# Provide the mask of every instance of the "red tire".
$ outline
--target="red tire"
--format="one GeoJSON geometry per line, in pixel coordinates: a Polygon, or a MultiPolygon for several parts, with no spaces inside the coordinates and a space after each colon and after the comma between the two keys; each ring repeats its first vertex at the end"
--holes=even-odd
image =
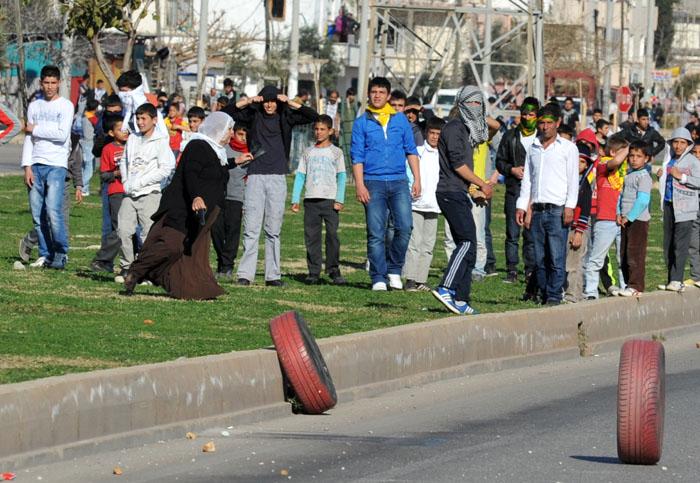
{"type": "Polygon", "coordinates": [[[297,312],[290,311],[280,315],[270,321],[270,331],[282,369],[305,413],[310,414],[320,414],[335,406],[337,402],[337,394],[328,369],[319,349],[304,320],[297,312]]]}
{"type": "Polygon", "coordinates": [[[660,459],[662,451],[665,401],[665,354],[663,345],[659,341],[641,340],[631,340],[624,343],[621,350],[618,385],[617,428],[618,457],[623,463],[649,465],[656,464],[660,459]]]}

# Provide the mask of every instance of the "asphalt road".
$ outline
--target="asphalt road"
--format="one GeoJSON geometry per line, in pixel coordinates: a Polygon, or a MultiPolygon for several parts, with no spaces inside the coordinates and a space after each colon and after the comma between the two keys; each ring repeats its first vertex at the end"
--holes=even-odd
{"type": "Polygon", "coordinates": [[[0,175],[9,174],[23,174],[20,166],[22,146],[21,144],[7,144],[3,145],[0,145],[0,175]]]}
{"type": "Polygon", "coordinates": [[[184,439],[105,453],[51,465],[18,471],[17,481],[115,481],[112,471],[116,465],[124,470],[118,481],[198,482],[223,481],[402,481],[623,482],[696,481],[700,479],[700,420],[697,409],[700,398],[700,350],[694,348],[700,333],[666,342],[667,382],[665,441],[661,462],[655,466],[632,466],[619,464],[616,453],[616,415],[617,353],[485,375],[460,378],[402,390],[373,398],[340,405],[325,416],[297,416],[236,428],[211,428],[192,441],[184,439]],[[211,440],[216,444],[216,453],[202,453],[202,445],[211,440]]]}

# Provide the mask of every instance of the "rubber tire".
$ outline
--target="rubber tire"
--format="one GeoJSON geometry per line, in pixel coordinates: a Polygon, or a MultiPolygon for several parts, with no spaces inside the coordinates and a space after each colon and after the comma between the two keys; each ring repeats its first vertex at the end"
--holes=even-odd
{"type": "Polygon", "coordinates": [[[270,331],[282,369],[305,413],[310,414],[321,414],[335,406],[337,402],[337,394],[330,374],[320,351],[306,323],[299,313],[292,311],[280,315],[270,321],[270,331]]]}
{"type": "Polygon", "coordinates": [[[659,341],[643,340],[628,340],[621,348],[618,384],[617,421],[617,436],[618,456],[621,462],[629,464],[650,465],[656,464],[661,458],[663,437],[665,401],[665,353],[663,345],[659,341]]]}

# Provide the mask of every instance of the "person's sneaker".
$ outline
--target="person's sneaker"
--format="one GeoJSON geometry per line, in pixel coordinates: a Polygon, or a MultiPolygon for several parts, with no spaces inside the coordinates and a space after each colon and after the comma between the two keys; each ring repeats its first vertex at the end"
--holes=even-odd
{"type": "Polygon", "coordinates": [[[338,273],[331,276],[331,282],[333,285],[342,286],[347,285],[347,280],[338,273]]]}
{"type": "Polygon", "coordinates": [[[593,296],[587,296],[585,299],[585,300],[590,301],[597,300],[597,297],[593,296]]]}
{"type": "Polygon", "coordinates": [[[149,280],[143,280],[137,285],[142,286],[152,286],[155,284],[149,280]]]}
{"type": "Polygon", "coordinates": [[[20,259],[24,262],[28,262],[30,258],[32,250],[32,248],[27,245],[24,237],[19,240],[19,255],[20,259]]]}
{"type": "Polygon", "coordinates": [[[275,280],[267,280],[265,283],[266,286],[277,287],[283,287],[286,285],[285,284],[281,279],[277,279],[275,280]]]}
{"type": "Polygon", "coordinates": [[[666,290],[667,285],[665,284],[659,284],[658,286],[657,284],[657,289],[660,290],[666,290]]]}
{"type": "Polygon", "coordinates": [[[700,280],[696,281],[695,280],[694,285],[699,288],[700,288],[700,280]]]}
{"type": "Polygon", "coordinates": [[[681,292],[685,291],[685,286],[682,282],[676,281],[672,281],[668,284],[667,284],[665,289],[668,291],[681,292]]]}
{"type": "Polygon", "coordinates": [[[517,271],[509,271],[507,274],[506,278],[504,279],[504,283],[513,284],[518,282],[518,276],[517,271]]]}
{"type": "Polygon", "coordinates": [[[610,296],[618,296],[621,290],[621,288],[617,286],[613,285],[609,287],[608,286],[607,293],[610,296]]]}
{"type": "Polygon", "coordinates": [[[485,278],[485,274],[477,273],[472,273],[472,282],[483,282],[485,278]]]}
{"type": "Polygon", "coordinates": [[[128,270],[124,269],[122,269],[115,277],[114,279],[115,283],[119,283],[121,284],[125,283],[125,279],[128,272],[128,270]]]}
{"type": "Polygon", "coordinates": [[[217,271],[215,274],[215,278],[220,281],[227,281],[232,280],[233,275],[232,274],[232,270],[227,270],[223,271],[217,271]]]}
{"type": "Polygon", "coordinates": [[[418,285],[415,280],[407,279],[404,288],[406,291],[413,292],[417,291],[417,287],[418,285]]]}
{"type": "Polygon", "coordinates": [[[42,268],[45,266],[46,262],[46,258],[44,257],[39,257],[37,260],[29,264],[29,267],[34,268],[42,268]]]}
{"type": "Polygon", "coordinates": [[[635,289],[631,287],[628,287],[620,291],[618,295],[624,297],[636,297],[640,295],[640,292],[635,289]]]}
{"type": "Polygon", "coordinates": [[[387,286],[385,282],[376,282],[372,284],[372,291],[387,291],[387,286]]]}
{"type": "Polygon", "coordinates": [[[477,315],[480,313],[476,309],[470,306],[467,302],[461,301],[454,301],[453,304],[456,309],[460,315],[477,315]]]}
{"type": "Polygon", "coordinates": [[[498,275],[498,272],[495,267],[486,267],[485,270],[485,277],[493,277],[498,275]]]}
{"type": "Polygon", "coordinates": [[[98,260],[93,260],[90,265],[90,269],[94,272],[113,272],[113,267],[106,263],[98,260]]]}
{"type": "Polygon", "coordinates": [[[124,285],[125,293],[128,296],[133,295],[135,288],[137,284],[137,280],[135,276],[125,271],[121,271],[123,272],[118,276],[122,276],[124,285]]]}
{"type": "Polygon", "coordinates": [[[237,283],[240,286],[249,286],[251,285],[251,281],[247,279],[243,278],[238,278],[237,283]]]}
{"type": "Polygon", "coordinates": [[[446,308],[454,313],[459,314],[461,313],[454,303],[454,291],[441,286],[438,286],[437,288],[431,291],[434,297],[443,304],[446,308]]]}
{"type": "Polygon", "coordinates": [[[544,304],[547,306],[557,306],[561,304],[561,301],[552,299],[550,299],[544,304]]]}
{"type": "Polygon", "coordinates": [[[389,286],[392,289],[399,290],[403,290],[403,285],[400,274],[388,274],[389,286]]]}
{"type": "Polygon", "coordinates": [[[320,279],[318,275],[309,275],[304,279],[304,283],[308,285],[316,285],[320,283],[320,279]]]}
{"type": "Polygon", "coordinates": [[[416,287],[417,292],[418,291],[427,292],[433,291],[431,287],[424,283],[418,283],[416,287]]]}

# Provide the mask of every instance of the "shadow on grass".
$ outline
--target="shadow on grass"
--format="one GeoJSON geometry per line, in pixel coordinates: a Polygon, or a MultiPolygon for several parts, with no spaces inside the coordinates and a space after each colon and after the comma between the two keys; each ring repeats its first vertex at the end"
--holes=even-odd
{"type": "Polygon", "coordinates": [[[570,458],[582,461],[598,463],[607,464],[622,464],[617,457],[603,456],[593,456],[575,455],[571,455],[570,458]]]}
{"type": "Polygon", "coordinates": [[[109,272],[93,272],[89,270],[83,269],[79,269],[75,272],[77,277],[91,280],[99,282],[110,282],[114,283],[114,274],[109,274],[109,272]]]}

